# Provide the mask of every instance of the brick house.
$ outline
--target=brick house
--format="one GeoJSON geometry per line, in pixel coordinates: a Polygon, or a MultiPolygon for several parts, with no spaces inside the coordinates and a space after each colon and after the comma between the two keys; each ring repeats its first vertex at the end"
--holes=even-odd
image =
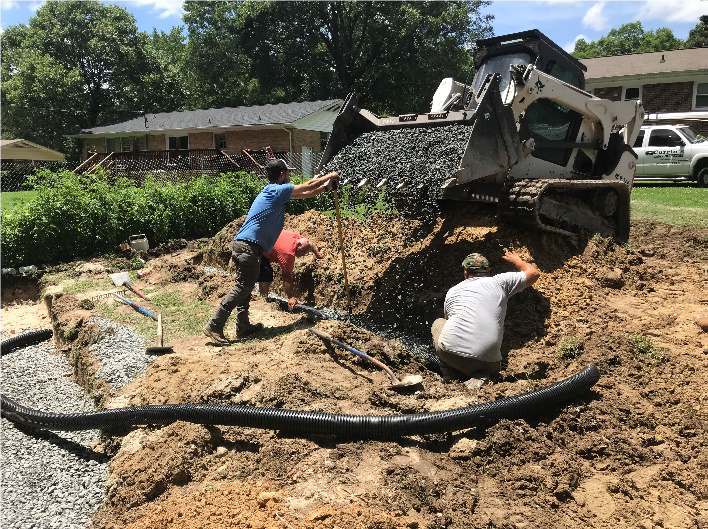
{"type": "Polygon", "coordinates": [[[167,160],[196,158],[211,155],[225,153],[234,159],[247,153],[263,152],[267,147],[279,156],[287,155],[305,173],[311,173],[318,155],[323,150],[335,119],[343,100],[333,100],[241,107],[214,108],[210,109],[160,113],[133,114],[69,135],[81,141],[81,160],[87,160],[94,152],[104,156],[113,152],[113,160],[162,159],[167,160]]]}
{"type": "Polygon", "coordinates": [[[690,48],[678,50],[643,53],[585,59],[580,60],[587,67],[585,89],[596,96],[613,100],[623,100],[638,99],[642,101],[647,114],[645,123],[657,123],[674,124],[680,122],[687,124],[703,135],[708,135],[708,48],[690,48]]]}

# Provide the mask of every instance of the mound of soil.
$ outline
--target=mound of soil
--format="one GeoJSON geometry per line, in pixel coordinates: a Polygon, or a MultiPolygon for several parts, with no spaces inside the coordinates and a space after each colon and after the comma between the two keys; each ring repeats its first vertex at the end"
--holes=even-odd
{"type": "MultiPolygon", "coordinates": [[[[424,329],[441,314],[445,291],[462,279],[461,262],[466,254],[478,251],[489,258],[494,273],[510,270],[501,257],[506,247],[535,262],[543,274],[534,287],[511,299],[503,344],[510,360],[499,381],[472,390],[459,381],[446,382],[420,364],[401,344],[340,321],[320,321],[316,328],[393,366],[399,374],[422,374],[423,390],[405,393],[390,390],[386,374],[339,348],[329,349],[307,328],[313,325],[297,314],[280,312],[275,305],[253,297],[250,318],[268,328],[252,340],[216,348],[197,335],[171,343],[176,353],[157,358],[145,372],[107,403],[109,407],[173,403],[220,403],[357,414],[394,414],[444,410],[512,396],[558,381],[593,363],[603,375],[591,392],[561,408],[540,411],[537,416],[459,432],[377,441],[359,441],[321,436],[294,437],[287,432],[178,423],[167,426],[138,428],[116,441],[106,502],[94,519],[97,528],[190,527],[284,527],[469,528],[576,527],[609,528],[699,527],[706,518],[705,381],[708,337],[694,321],[706,315],[704,260],[708,238],[699,230],[635,223],[629,246],[598,238],[576,247],[565,240],[509,226],[498,226],[487,208],[463,206],[447,210],[432,227],[393,216],[380,214],[364,221],[344,219],[346,260],[354,310],[389,324],[424,329]],[[579,345],[572,355],[564,353],[563,345],[570,337],[579,345]]],[[[286,218],[286,228],[314,239],[327,255],[322,261],[309,256],[297,260],[295,273],[301,300],[324,306],[347,307],[335,219],[313,212],[286,218]]],[[[202,255],[176,253],[155,258],[153,280],[163,288],[199,283],[202,297],[216,306],[231,285],[228,276],[198,276],[195,263],[227,269],[232,239],[243,219],[237,219],[211,240],[202,255]]],[[[283,293],[278,279],[272,290],[283,293]]]]}

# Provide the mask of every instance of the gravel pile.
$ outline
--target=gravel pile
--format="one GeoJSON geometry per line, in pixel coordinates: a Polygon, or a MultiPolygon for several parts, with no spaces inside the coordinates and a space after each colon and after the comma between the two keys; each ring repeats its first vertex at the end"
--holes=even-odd
{"type": "Polygon", "coordinates": [[[127,327],[102,318],[94,317],[88,321],[97,325],[101,330],[102,338],[88,349],[92,355],[100,361],[101,365],[96,375],[100,379],[106,380],[113,389],[119,389],[131,381],[143,372],[155,357],[146,353],[145,339],[127,327]]]}
{"type": "MultiPolygon", "coordinates": [[[[42,528],[85,529],[89,527],[91,517],[103,501],[108,466],[107,457],[92,450],[97,440],[97,431],[58,432],[38,431],[22,431],[6,419],[2,419],[2,529],[38,529],[42,528]]],[[[82,389],[70,379],[72,370],[64,356],[55,354],[55,348],[52,341],[42,343],[16,350],[2,357],[2,393],[22,404],[38,410],[65,413],[92,411],[93,405],[82,389]]]]}
{"type": "Polygon", "coordinates": [[[464,154],[472,128],[464,125],[449,125],[427,128],[413,128],[365,133],[356,138],[352,144],[346,146],[323,167],[323,172],[339,171],[343,185],[359,186],[373,188],[374,198],[382,188],[405,193],[408,212],[420,215],[433,214],[436,210],[435,198],[443,183],[454,175],[464,154]]]}

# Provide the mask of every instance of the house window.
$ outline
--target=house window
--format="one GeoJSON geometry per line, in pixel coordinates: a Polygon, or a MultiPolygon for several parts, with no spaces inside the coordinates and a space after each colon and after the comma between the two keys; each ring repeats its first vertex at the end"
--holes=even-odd
{"type": "Polygon", "coordinates": [[[216,149],[226,149],[226,137],[225,133],[215,133],[214,136],[214,145],[216,149]]]}
{"type": "Polygon", "coordinates": [[[641,87],[623,87],[622,99],[623,101],[634,100],[639,100],[641,97],[641,87]]]}
{"type": "Polygon", "coordinates": [[[168,146],[169,150],[188,150],[188,136],[184,136],[174,137],[168,137],[168,146]]]}
{"type": "Polygon", "coordinates": [[[130,137],[124,137],[122,138],[121,139],[121,152],[128,152],[132,151],[132,138],[130,137]]]}
{"type": "Polygon", "coordinates": [[[146,151],[147,149],[147,143],[146,136],[137,136],[135,139],[136,150],[139,151],[146,151]]]}
{"type": "Polygon", "coordinates": [[[694,108],[708,108],[708,83],[695,83],[695,103],[694,108]]]}
{"type": "Polygon", "coordinates": [[[117,152],[118,150],[118,143],[120,138],[106,138],[106,152],[108,153],[113,152],[117,152]]]}

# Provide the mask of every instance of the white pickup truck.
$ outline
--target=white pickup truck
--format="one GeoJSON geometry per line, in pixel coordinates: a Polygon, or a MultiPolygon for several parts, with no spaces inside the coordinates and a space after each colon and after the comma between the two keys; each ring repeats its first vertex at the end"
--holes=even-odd
{"type": "Polygon", "coordinates": [[[654,125],[650,126],[642,126],[633,148],[638,157],[635,179],[667,179],[677,181],[689,180],[696,182],[699,187],[708,187],[708,141],[699,138],[695,132],[689,127],[684,125],[654,125]]]}

